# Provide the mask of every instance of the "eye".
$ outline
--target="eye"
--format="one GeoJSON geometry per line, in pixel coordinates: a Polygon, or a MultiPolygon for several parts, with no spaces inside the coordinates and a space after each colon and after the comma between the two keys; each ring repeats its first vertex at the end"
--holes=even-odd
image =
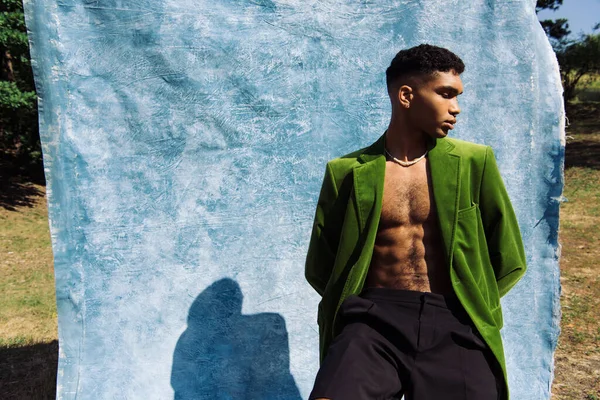
{"type": "Polygon", "coordinates": [[[450,98],[451,97],[449,93],[445,92],[443,94],[442,92],[442,97],[446,98],[450,98]]]}

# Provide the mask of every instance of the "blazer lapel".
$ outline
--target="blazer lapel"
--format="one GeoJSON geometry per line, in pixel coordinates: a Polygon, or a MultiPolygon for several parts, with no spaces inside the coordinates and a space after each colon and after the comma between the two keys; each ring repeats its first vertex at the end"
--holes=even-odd
{"type": "Polygon", "coordinates": [[[361,163],[353,169],[354,187],[354,191],[357,207],[360,232],[364,230],[368,219],[372,217],[379,219],[381,210],[384,178],[386,161],[384,153],[385,143],[385,133],[379,139],[365,150],[358,158],[361,163]]]}
{"type": "Polygon", "coordinates": [[[449,267],[450,266],[454,242],[454,233],[457,221],[460,184],[460,156],[451,152],[455,146],[448,141],[443,139],[438,139],[435,146],[430,151],[428,156],[429,160],[434,198],[442,236],[444,244],[449,267]]]}
{"type": "MultiPolygon", "coordinates": [[[[448,263],[450,266],[454,239],[454,231],[456,227],[460,186],[460,156],[451,152],[455,146],[445,139],[439,139],[430,142],[428,156],[431,172],[433,194],[448,263]]],[[[371,217],[379,220],[381,211],[385,173],[386,160],[384,152],[385,146],[385,133],[379,139],[365,150],[359,157],[360,164],[354,168],[354,192],[356,200],[359,223],[361,232],[365,229],[367,222],[371,217]]]]}

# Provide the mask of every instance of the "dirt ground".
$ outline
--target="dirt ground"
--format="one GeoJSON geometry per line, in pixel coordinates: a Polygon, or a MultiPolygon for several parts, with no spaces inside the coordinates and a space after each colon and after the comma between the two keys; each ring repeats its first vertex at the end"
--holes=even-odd
{"type": "Polygon", "coordinates": [[[562,312],[561,333],[555,357],[555,379],[552,387],[553,399],[558,400],[577,399],[600,400],[600,278],[598,262],[600,261],[600,103],[574,106],[566,111],[572,124],[567,127],[567,140],[565,166],[565,187],[563,195],[568,199],[561,207],[559,239],[561,244],[561,284],[562,288],[561,303],[562,312]]]}

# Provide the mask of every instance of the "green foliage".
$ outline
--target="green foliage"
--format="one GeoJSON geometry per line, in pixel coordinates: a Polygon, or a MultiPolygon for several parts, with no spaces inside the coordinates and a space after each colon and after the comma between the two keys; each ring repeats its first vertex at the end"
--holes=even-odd
{"type": "Polygon", "coordinates": [[[22,50],[27,48],[28,44],[28,40],[27,38],[23,12],[5,12],[0,12],[0,46],[10,49],[20,48],[22,50]]]}
{"type": "Polygon", "coordinates": [[[568,20],[563,18],[555,20],[545,20],[541,21],[541,24],[548,37],[552,40],[560,41],[568,36],[571,32],[569,29],[568,20]]]}
{"type": "Polygon", "coordinates": [[[562,4],[564,0],[537,0],[536,5],[536,13],[544,9],[549,9],[554,11],[558,9],[562,4]]]}
{"type": "Polygon", "coordinates": [[[13,166],[21,170],[34,168],[41,169],[41,149],[39,137],[37,113],[37,99],[31,66],[27,33],[21,0],[0,0],[0,153],[0,161],[19,164],[13,166]]]}
{"type": "Polygon", "coordinates": [[[35,92],[31,91],[22,91],[17,87],[16,82],[0,81],[0,109],[8,109],[16,111],[22,108],[31,109],[35,107],[36,98],[37,96],[35,92]]]}
{"type": "MultiPolygon", "coordinates": [[[[556,54],[559,63],[565,103],[574,100],[577,86],[583,87],[593,85],[600,72],[600,34],[594,34],[584,35],[574,40],[569,37],[570,32],[567,18],[553,20],[549,19],[540,22],[547,35],[556,54]],[[587,77],[586,82],[582,81],[583,77],[587,77]]],[[[545,9],[555,11],[563,4],[563,0],[538,0],[536,4],[536,13],[545,9]]],[[[594,32],[600,28],[600,22],[593,27],[594,32]]]]}
{"type": "Polygon", "coordinates": [[[560,66],[562,80],[564,91],[564,98],[566,102],[573,100],[575,96],[575,90],[583,77],[588,77],[586,84],[592,84],[600,73],[600,34],[589,34],[584,36],[579,40],[566,43],[556,51],[557,58],[560,66]]]}
{"type": "Polygon", "coordinates": [[[0,0],[0,12],[7,11],[19,11],[23,12],[22,0],[0,0]]]}
{"type": "MultiPolygon", "coordinates": [[[[544,30],[552,43],[553,47],[558,44],[571,33],[568,24],[567,19],[562,18],[555,20],[549,19],[541,21],[540,22],[544,30]]],[[[563,0],[538,0],[536,4],[536,13],[542,10],[547,9],[555,11],[563,4],[563,0]]]]}

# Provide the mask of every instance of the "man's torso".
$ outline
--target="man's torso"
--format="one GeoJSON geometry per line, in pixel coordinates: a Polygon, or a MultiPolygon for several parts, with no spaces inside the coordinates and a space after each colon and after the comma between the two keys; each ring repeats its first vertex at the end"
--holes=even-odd
{"type": "Polygon", "coordinates": [[[364,287],[381,287],[447,294],[453,293],[448,270],[445,265],[442,240],[431,182],[431,176],[428,160],[426,159],[410,167],[403,167],[392,161],[387,161],[384,182],[382,209],[372,259],[364,287]]]}

